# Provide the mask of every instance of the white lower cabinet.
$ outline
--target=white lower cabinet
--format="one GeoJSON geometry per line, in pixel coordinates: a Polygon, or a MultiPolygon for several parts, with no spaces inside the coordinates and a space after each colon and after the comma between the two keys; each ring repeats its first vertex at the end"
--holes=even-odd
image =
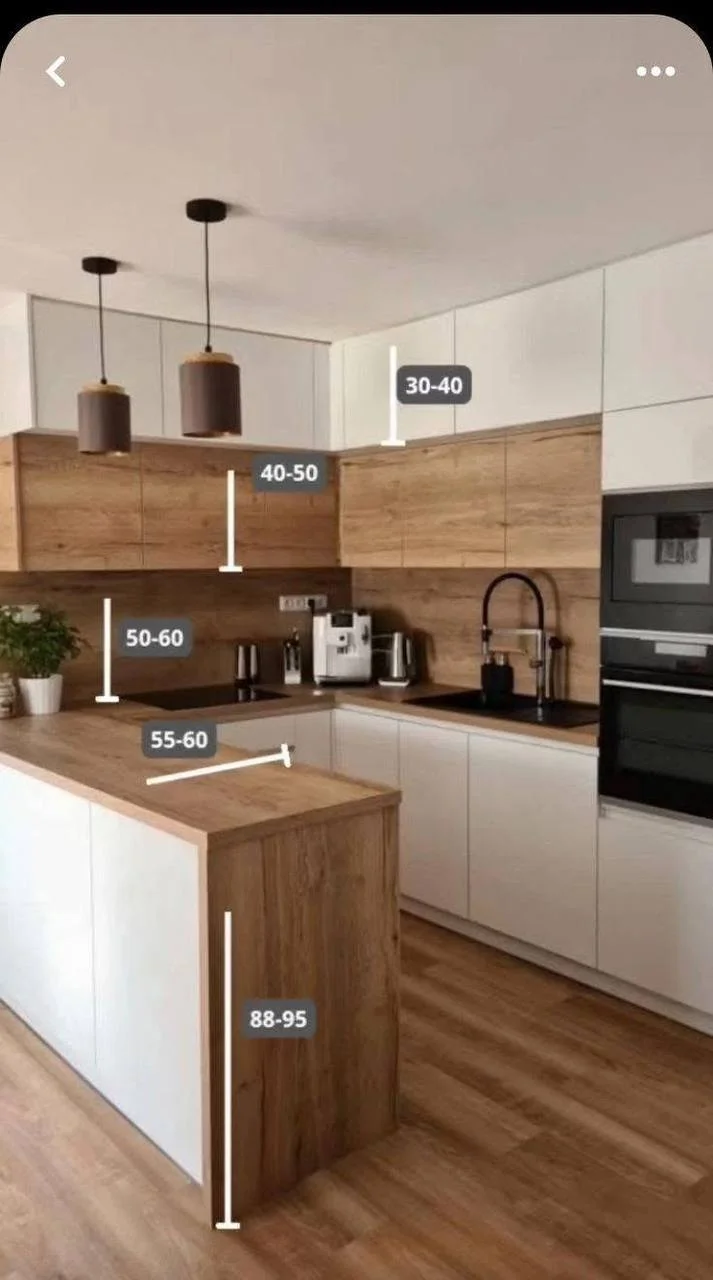
{"type": "Polygon", "coordinates": [[[329,771],[332,767],[332,711],[310,712],[294,715],[294,728],[293,741],[295,748],[294,759],[296,763],[310,766],[329,771]]]}
{"type": "Polygon", "coordinates": [[[89,802],[11,768],[0,765],[0,998],[86,1077],[93,1079],[95,1066],[94,1037],[90,823],[89,802]]]}
{"type": "Polygon", "coordinates": [[[240,720],[218,725],[218,740],[225,745],[262,753],[280,749],[280,745],[285,742],[290,746],[294,745],[295,726],[295,715],[289,716],[271,716],[240,720]]]}
{"type": "Polygon", "coordinates": [[[467,918],[468,910],[468,734],[433,724],[404,718],[399,723],[399,766],[402,797],[400,828],[400,886],[402,894],[452,914],[467,918]]]}
{"type": "Polygon", "coordinates": [[[261,717],[236,721],[218,726],[218,739],[226,745],[262,753],[279,749],[283,741],[294,748],[293,761],[298,764],[308,765],[328,771],[332,766],[331,729],[331,711],[313,711],[285,716],[261,717]]]}
{"type": "Polygon", "coordinates": [[[199,872],[197,848],[184,840],[92,803],[91,808],[96,1030],[96,1083],[99,1090],[197,1182],[202,1182],[200,957],[199,936],[199,872]]]}
{"type": "Polygon", "coordinates": [[[596,964],[596,892],[597,764],[596,753],[489,733],[473,734],[469,742],[470,918],[486,927],[590,966],[596,964]]]}
{"type": "Polygon", "coordinates": [[[198,1182],[203,1179],[198,849],[191,844],[8,767],[0,767],[0,999],[198,1182]]]}
{"type": "Polygon", "coordinates": [[[334,713],[334,753],[333,768],[337,773],[379,785],[399,787],[399,721],[396,716],[380,715],[348,709],[338,708],[334,713]]]}
{"type": "Polygon", "coordinates": [[[671,818],[607,808],[602,811],[599,822],[599,968],[604,972],[708,1014],[713,1013],[713,831],[671,818]]]}

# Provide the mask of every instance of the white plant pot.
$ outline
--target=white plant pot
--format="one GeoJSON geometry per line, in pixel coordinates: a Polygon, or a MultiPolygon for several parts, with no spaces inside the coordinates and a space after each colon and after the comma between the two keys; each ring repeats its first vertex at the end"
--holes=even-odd
{"type": "Polygon", "coordinates": [[[62,674],[55,674],[46,678],[18,678],[23,709],[26,715],[44,715],[56,713],[60,710],[62,696],[63,678],[62,674]]]}

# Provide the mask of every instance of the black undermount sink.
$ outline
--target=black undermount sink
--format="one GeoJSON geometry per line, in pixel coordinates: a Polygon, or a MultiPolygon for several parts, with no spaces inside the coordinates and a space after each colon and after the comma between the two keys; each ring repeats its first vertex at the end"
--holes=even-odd
{"type": "Polygon", "coordinates": [[[481,715],[493,718],[532,724],[539,724],[559,728],[569,728],[598,723],[600,710],[596,704],[558,700],[545,702],[542,708],[538,710],[536,698],[532,695],[512,694],[507,706],[487,706],[481,689],[472,689],[446,694],[429,695],[408,699],[410,705],[471,715],[481,715]]]}

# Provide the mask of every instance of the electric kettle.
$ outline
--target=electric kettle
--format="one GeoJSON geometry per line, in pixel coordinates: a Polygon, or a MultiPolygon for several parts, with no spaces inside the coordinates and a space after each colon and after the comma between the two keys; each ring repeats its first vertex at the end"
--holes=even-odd
{"type": "Polygon", "coordinates": [[[382,686],[407,687],[415,677],[414,645],[412,636],[398,631],[382,636],[375,637],[376,642],[375,649],[385,655],[385,666],[384,673],[377,682],[382,686]]]}

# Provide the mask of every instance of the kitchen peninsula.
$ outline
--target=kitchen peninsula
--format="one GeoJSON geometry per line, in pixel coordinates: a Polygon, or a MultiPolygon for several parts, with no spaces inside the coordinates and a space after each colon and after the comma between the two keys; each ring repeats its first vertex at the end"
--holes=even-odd
{"type": "MultiPolygon", "coordinates": [[[[176,763],[143,759],[138,724],[89,709],[46,719],[24,718],[0,727],[0,903],[0,997],[182,1169],[201,1189],[204,1217],[215,1224],[223,1212],[223,929],[226,910],[233,921],[232,1152],[233,1211],[236,1217],[340,1156],[386,1134],[396,1126],[398,979],[397,841],[398,791],[278,763],[148,787],[146,777],[176,770],[176,763]],[[310,999],[317,1008],[317,1033],[310,1039],[244,1038],[239,1017],[245,1000],[310,999]]],[[[215,764],[243,758],[247,753],[220,745],[215,764]]]]}

